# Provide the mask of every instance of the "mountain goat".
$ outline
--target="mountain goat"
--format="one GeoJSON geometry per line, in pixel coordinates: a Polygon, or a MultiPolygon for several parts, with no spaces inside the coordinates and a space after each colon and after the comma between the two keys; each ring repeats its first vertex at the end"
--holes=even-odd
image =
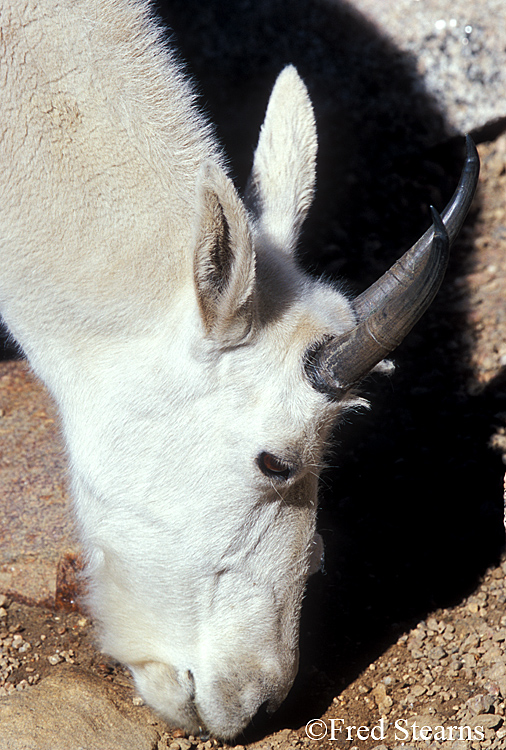
{"type": "Polygon", "coordinates": [[[457,192],[441,219],[434,211],[434,227],[382,278],[353,302],[327,283],[306,276],[294,258],[299,233],[313,197],[317,145],[314,114],[306,89],[293,66],[282,70],[271,95],[244,201],[225,172],[223,157],[205,121],[195,109],[192,92],[151,16],[147,0],[5,0],[0,5],[0,165],[0,314],[58,404],[69,457],[75,513],[87,564],[90,609],[98,623],[102,649],[129,666],[139,692],[164,718],[190,731],[208,731],[227,739],[239,734],[262,705],[272,712],[283,701],[297,672],[299,614],[306,580],[322,552],[315,530],[319,466],[330,429],[341,412],[357,401],[352,388],[399,344],[434,297],[445,269],[449,246],[462,224],[476,185],[479,161],[472,143],[457,192]]]}

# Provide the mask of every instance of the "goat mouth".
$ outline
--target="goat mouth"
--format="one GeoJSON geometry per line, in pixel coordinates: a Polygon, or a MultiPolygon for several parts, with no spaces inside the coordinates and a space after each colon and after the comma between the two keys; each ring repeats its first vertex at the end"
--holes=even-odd
{"type": "Polygon", "coordinates": [[[198,727],[197,733],[200,741],[205,742],[209,740],[213,736],[213,732],[208,727],[201,715],[196,700],[196,685],[195,678],[191,670],[187,670],[186,675],[187,683],[190,688],[190,694],[188,697],[186,708],[192,720],[192,723],[198,727]]]}
{"type": "Polygon", "coordinates": [[[186,677],[190,690],[189,701],[193,703],[194,703],[195,695],[195,679],[192,671],[187,669],[186,673],[186,677]]]}
{"type": "Polygon", "coordinates": [[[198,732],[200,737],[206,736],[209,740],[209,733],[201,716],[195,699],[196,689],[194,676],[192,670],[186,670],[186,676],[187,682],[190,687],[190,695],[188,696],[187,709],[198,728],[198,732]]]}

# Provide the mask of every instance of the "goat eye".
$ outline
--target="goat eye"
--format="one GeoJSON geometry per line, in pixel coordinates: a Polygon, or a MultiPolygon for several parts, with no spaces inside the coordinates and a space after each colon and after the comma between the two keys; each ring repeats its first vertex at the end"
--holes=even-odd
{"type": "Polygon", "coordinates": [[[261,471],[267,476],[271,478],[286,480],[290,477],[292,471],[291,467],[270,453],[262,452],[257,458],[257,463],[261,471]]]}

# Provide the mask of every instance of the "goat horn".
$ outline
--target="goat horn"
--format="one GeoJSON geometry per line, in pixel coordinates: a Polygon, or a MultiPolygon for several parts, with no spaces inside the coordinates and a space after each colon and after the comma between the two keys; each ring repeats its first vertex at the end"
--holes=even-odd
{"type": "Polygon", "coordinates": [[[479,157],[472,139],[467,135],[466,140],[467,151],[466,161],[456,190],[441,217],[431,206],[433,225],[385,274],[354,301],[353,307],[357,317],[357,326],[342,337],[330,337],[309,349],[305,356],[305,371],[312,385],[318,390],[336,398],[356,384],[397,347],[431,304],[441,284],[448,263],[449,249],[461,228],[470,206],[477,186],[479,171],[479,157]]]}

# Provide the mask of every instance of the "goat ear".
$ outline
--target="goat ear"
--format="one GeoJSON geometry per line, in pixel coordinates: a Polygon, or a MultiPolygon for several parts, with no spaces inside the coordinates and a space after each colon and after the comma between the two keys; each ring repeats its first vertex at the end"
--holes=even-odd
{"type": "Polygon", "coordinates": [[[255,258],[246,211],[231,181],[219,167],[211,163],[207,163],[201,168],[197,188],[199,208],[194,269],[194,277],[200,311],[206,334],[222,345],[234,345],[243,340],[251,330],[254,322],[255,258]]]}
{"type": "Polygon", "coordinates": [[[315,117],[307,89],[293,66],[287,66],[278,77],[270,98],[255,154],[253,167],[246,191],[246,201],[256,217],[260,232],[276,245],[289,251],[293,250],[297,242],[302,224],[313,200],[315,180],[317,141],[315,117]]]}

